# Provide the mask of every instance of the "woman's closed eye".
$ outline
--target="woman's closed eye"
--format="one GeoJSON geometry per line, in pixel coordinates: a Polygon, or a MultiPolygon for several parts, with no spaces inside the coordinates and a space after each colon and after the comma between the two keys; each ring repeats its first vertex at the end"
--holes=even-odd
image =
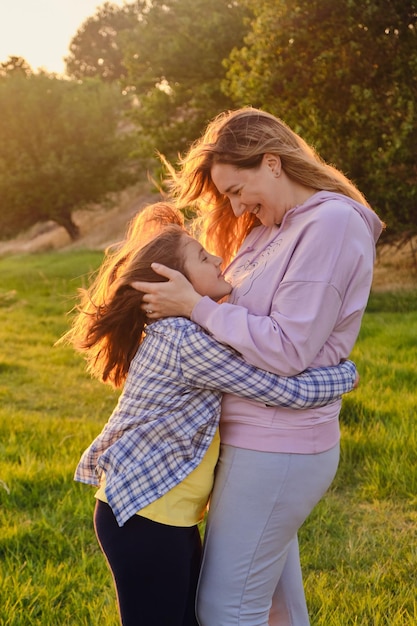
{"type": "Polygon", "coordinates": [[[229,200],[234,197],[240,197],[242,194],[243,188],[238,188],[240,189],[233,190],[229,190],[223,195],[229,200]]]}

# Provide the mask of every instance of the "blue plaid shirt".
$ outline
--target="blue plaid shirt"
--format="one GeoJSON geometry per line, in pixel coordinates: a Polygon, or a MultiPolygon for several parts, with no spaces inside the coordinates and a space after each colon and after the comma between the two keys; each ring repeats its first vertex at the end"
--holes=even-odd
{"type": "Polygon", "coordinates": [[[326,367],[309,370],[296,377],[283,377],[260,370],[248,364],[233,349],[219,343],[193,322],[184,318],[166,318],[147,325],[145,338],[132,361],[122,394],[114,411],[102,431],[83,454],[75,472],[75,480],[98,486],[103,470],[106,477],[106,497],[120,526],[141,509],[176,486],[199,465],[211,442],[219,423],[222,393],[226,392],[253,399],[269,405],[277,405],[299,409],[327,404],[352,388],[356,373],[355,365],[349,361],[338,367],[326,367]]]}

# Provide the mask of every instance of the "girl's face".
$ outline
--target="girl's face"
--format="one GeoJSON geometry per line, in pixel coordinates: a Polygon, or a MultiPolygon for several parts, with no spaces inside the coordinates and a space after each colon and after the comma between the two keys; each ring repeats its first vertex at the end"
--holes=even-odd
{"type": "Polygon", "coordinates": [[[185,261],[184,266],[188,277],[196,292],[203,296],[208,296],[216,301],[231,293],[232,287],[225,279],[222,274],[221,267],[222,259],[207,252],[198,241],[187,235],[184,238],[184,243],[183,252],[185,261]]]}
{"type": "Polygon", "coordinates": [[[281,163],[279,158],[271,154],[265,154],[259,168],[253,169],[240,169],[233,165],[217,163],[211,169],[211,178],[218,191],[229,198],[234,214],[238,217],[246,212],[255,214],[263,225],[268,226],[281,223],[286,210],[283,200],[283,192],[281,175],[281,163]]]}

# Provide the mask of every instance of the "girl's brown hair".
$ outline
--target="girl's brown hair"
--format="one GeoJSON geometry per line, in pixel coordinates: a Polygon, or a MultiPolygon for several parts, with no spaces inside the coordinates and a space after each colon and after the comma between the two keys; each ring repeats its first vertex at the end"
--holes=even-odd
{"type": "Polygon", "coordinates": [[[249,231],[259,222],[255,216],[245,213],[237,219],[234,215],[228,198],[218,192],[211,178],[211,169],[214,164],[229,164],[241,168],[258,168],[265,153],[273,153],[281,158],[282,168],[290,179],[307,187],[341,193],[369,207],[365,198],[350,180],[336,168],[324,162],[311,146],[310,146],[281,120],[270,114],[254,108],[248,107],[221,114],[210,123],[202,137],[193,144],[188,152],[180,161],[181,169],[177,172],[163,159],[170,173],[170,186],[179,206],[195,205],[200,218],[197,224],[202,242],[209,250],[221,256],[228,262],[234,255],[249,231]]]}
{"type": "Polygon", "coordinates": [[[130,284],[135,281],[162,282],[168,280],[153,271],[150,264],[157,262],[184,273],[183,239],[188,233],[184,226],[181,213],[168,203],[159,203],[148,207],[131,222],[126,239],[118,245],[116,250],[108,249],[103,263],[95,279],[89,288],[79,290],[80,301],[71,328],[60,341],[72,344],[76,350],[84,354],[87,362],[87,369],[93,376],[116,387],[120,387],[124,382],[131,362],[143,338],[147,319],[140,307],[144,294],[134,289],[130,284]]]}

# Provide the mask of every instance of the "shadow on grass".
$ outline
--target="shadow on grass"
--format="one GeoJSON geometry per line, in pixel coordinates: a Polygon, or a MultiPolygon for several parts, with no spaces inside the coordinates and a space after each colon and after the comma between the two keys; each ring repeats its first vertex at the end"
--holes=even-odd
{"type": "Polygon", "coordinates": [[[417,311],[417,290],[399,290],[394,292],[372,292],[370,296],[366,311],[368,313],[408,313],[412,311],[417,311]]]}
{"type": "Polygon", "coordinates": [[[3,362],[0,361],[0,374],[4,375],[9,374],[14,374],[12,375],[18,374],[22,374],[27,371],[27,368],[15,363],[3,362]]]}

